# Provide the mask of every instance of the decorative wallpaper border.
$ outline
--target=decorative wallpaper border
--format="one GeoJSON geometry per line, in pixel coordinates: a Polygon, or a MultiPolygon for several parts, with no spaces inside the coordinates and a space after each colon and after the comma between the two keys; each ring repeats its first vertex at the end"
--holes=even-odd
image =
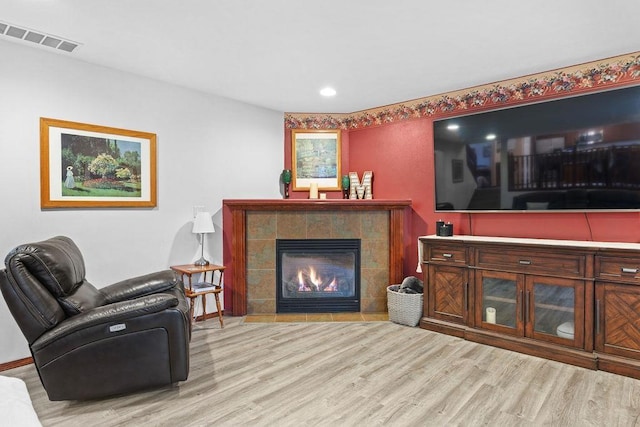
{"type": "Polygon", "coordinates": [[[291,113],[285,113],[285,129],[332,129],[353,130],[377,126],[416,118],[452,116],[467,113],[472,111],[519,104],[581,92],[593,91],[607,87],[612,87],[640,81],[640,51],[634,54],[621,56],[525,77],[448,93],[349,114],[318,114],[314,115],[291,113]]]}

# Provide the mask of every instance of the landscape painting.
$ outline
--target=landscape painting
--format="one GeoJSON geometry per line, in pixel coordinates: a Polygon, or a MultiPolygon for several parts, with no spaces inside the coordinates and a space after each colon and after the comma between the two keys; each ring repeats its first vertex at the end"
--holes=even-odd
{"type": "Polygon", "coordinates": [[[317,183],[320,190],[341,190],[339,180],[341,167],[340,160],[340,130],[292,130],[292,158],[293,190],[309,190],[311,183],[317,183]]]}
{"type": "Polygon", "coordinates": [[[42,118],[41,123],[41,204],[43,208],[78,207],[154,207],[156,203],[155,150],[156,139],[155,134],[42,118]]]}

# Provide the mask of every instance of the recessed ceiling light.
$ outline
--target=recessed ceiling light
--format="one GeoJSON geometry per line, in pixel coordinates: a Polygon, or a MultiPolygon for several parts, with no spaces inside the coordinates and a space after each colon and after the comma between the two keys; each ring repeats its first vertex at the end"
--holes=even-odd
{"type": "Polygon", "coordinates": [[[322,89],[321,88],[320,93],[321,95],[327,97],[331,97],[336,95],[336,90],[330,87],[326,87],[322,89]]]}
{"type": "Polygon", "coordinates": [[[448,126],[447,124],[447,129],[450,130],[457,130],[459,129],[459,125],[457,124],[449,124],[448,126]]]}
{"type": "Polygon", "coordinates": [[[492,133],[487,135],[486,135],[485,139],[488,140],[494,140],[496,139],[496,135],[492,133]]]}

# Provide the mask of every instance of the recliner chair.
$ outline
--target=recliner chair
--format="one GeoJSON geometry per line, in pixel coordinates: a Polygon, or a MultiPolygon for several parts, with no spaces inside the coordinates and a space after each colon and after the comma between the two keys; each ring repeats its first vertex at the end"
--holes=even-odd
{"type": "Polygon", "coordinates": [[[182,284],[170,269],[126,280],[98,289],[86,280],[84,260],[80,251],[73,241],[67,237],[59,236],[41,242],[22,245],[15,248],[5,258],[5,270],[0,270],[0,288],[10,310],[28,342],[40,378],[50,400],[85,400],[126,393],[162,385],[171,384],[187,379],[189,368],[189,343],[191,335],[189,308],[182,284]]]}

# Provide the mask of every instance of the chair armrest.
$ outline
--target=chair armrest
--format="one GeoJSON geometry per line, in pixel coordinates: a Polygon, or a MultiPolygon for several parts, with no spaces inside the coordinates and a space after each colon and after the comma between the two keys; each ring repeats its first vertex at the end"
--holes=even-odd
{"type": "Polygon", "coordinates": [[[164,270],[124,280],[105,287],[99,290],[105,296],[107,304],[128,300],[146,295],[162,292],[173,288],[180,283],[176,274],[171,270],[164,270]]]}
{"type": "Polygon", "coordinates": [[[131,300],[119,302],[99,307],[72,317],[65,320],[56,327],[46,332],[31,344],[31,348],[34,352],[63,337],[79,331],[99,325],[104,325],[116,322],[121,322],[133,318],[165,310],[178,305],[180,301],[175,295],[160,293],[131,300]]]}

